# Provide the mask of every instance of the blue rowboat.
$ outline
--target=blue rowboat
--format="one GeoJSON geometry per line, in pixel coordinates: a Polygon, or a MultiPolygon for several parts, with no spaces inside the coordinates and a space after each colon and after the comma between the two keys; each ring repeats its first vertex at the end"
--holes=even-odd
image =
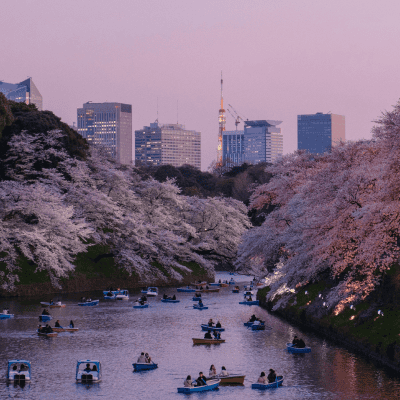
{"type": "Polygon", "coordinates": [[[239,304],[250,305],[259,305],[259,300],[254,300],[256,301],[245,301],[239,302],[239,304]]]}
{"type": "Polygon", "coordinates": [[[14,314],[10,314],[9,315],[8,310],[4,310],[3,313],[0,313],[0,319],[9,319],[14,317],[14,314]]]}
{"type": "Polygon", "coordinates": [[[233,288],[232,293],[238,293],[241,291],[238,289],[234,289],[233,288]]]}
{"type": "Polygon", "coordinates": [[[193,297],[192,300],[195,301],[199,301],[203,299],[200,297],[193,297]]]}
{"type": "Polygon", "coordinates": [[[266,323],[262,322],[259,324],[254,324],[254,322],[251,326],[251,328],[253,331],[260,330],[265,330],[265,324],[266,323]]]}
{"type": "Polygon", "coordinates": [[[92,301],[81,302],[83,303],[78,303],[78,306],[97,306],[99,304],[99,300],[90,300],[92,301]]]}
{"type": "Polygon", "coordinates": [[[181,387],[177,389],[179,394],[180,393],[185,393],[187,394],[195,392],[202,392],[206,391],[217,390],[219,385],[221,381],[220,379],[211,379],[213,380],[208,380],[206,385],[201,386],[187,387],[181,387]]]}
{"type": "Polygon", "coordinates": [[[53,318],[49,315],[40,315],[39,318],[39,320],[43,322],[49,321],[53,318]]]}
{"type": "Polygon", "coordinates": [[[192,288],[177,288],[177,291],[180,292],[196,292],[196,289],[192,288]]]}
{"type": "Polygon", "coordinates": [[[176,299],[175,300],[171,299],[170,299],[161,299],[162,302],[167,303],[177,303],[181,301],[176,299]]]}
{"type": "Polygon", "coordinates": [[[211,327],[206,324],[202,324],[201,327],[203,331],[215,331],[222,332],[226,330],[223,328],[216,328],[215,326],[211,326],[211,327]]]}
{"type": "Polygon", "coordinates": [[[158,368],[158,364],[152,362],[150,363],[133,363],[134,372],[142,371],[151,370],[158,368]]]}
{"type": "Polygon", "coordinates": [[[111,291],[103,291],[103,295],[106,296],[110,293],[112,293],[112,295],[115,295],[122,294],[123,290],[115,290],[111,291]]]}
{"type": "Polygon", "coordinates": [[[137,309],[142,308],[148,308],[149,306],[149,304],[143,304],[145,305],[138,304],[140,305],[133,305],[133,308],[137,309]]]}
{"type": "Polygon", "coordinates": [[[293,347],[293,344],[291,343],[287,343],[286,345],[289,353],[307,353],[311,352],[311,348],[309,347],[301,348],[293,347]]]}
{"type": "Polygon", "coordinates": [[[215,286],[219,287],[221,285],[219,283],[215,282],[214,283],[210,283],[207,285],[211,286],[215,286]]]}
{"type": "Polygon", "coordinates": [[[252,384],[252,389],[259,389],[263,390],[267,389],[276,388],[280,386],[282,386],[283,380],[283,376],[277,376],[276,381],[271,383],[266,384],[256,383],[252,384]]]}
{"type": "Polygon", "coordinates": [[[207,309],[208,309],[208,307],[203,305],[204,306],[200,306],[197,304],[193,304],[193,308],[196,309],[202,310],[207,309]]]}

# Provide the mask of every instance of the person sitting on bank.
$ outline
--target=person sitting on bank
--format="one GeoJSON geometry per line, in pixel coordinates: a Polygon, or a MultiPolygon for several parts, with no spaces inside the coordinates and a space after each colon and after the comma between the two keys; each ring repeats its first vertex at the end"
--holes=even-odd
{"type": "Polygon", "coordinates": [[[226,366],[222,366],[221,371],[219,375],[222,376],[228,376],[228,373],[225,367],[226,366]]]}
{"type": "Polygon", "coordinates": [[[210,367],[209,373],[209,377],[214,377],[217,373],[216,369],[213,363],[210,367]]]}
{"type": "Polygon", "coordinates": [[[211,327],[215,324],[214,323],[211,317],[210,320],[208,322],[208,326],[211,327]]]}
{"type": "Polygon", "coordinates": [[[85,367],[84,372],[91,372],[92,370],[90,367],[90,363],[87,363],[86,365],[86,369],[85,367]]]}
{"type": "Polygon", "coordinates": [[[206,379],[202,372],[199,372],[199,376],[196,381],[197,386],[203,386],[207,384],[206,381],[206,379]]]}
{"type": "Polygon", "coordinates": [[[268,378],[268,382],[271,383],[275,382],[276,380],[276,374],[274,370],[272,369],[269,370],[268,378]]]}
{"type": "Polygon", "coordinates": [[[55,327],[57,328],[61,328],[61,326],[59,322],[59,321],[58,319],[55,323],[55,327]]]}
{"type": "Polygon", "coordinates": [[[204,336],[204,339],[212,339],[211,333],[208,331],[207,331],[204,336]]]}
{"type": "Polygon", "coordinates": [[[141,354],[138,359],[137,362],[138,363],[146,363],[146,359],[145,354],[144,352],[141,352],[141,354]]]}
{"type": "Polygon", "coordinates": [[[260,375],[260,377],[259,377],[257,382],[261,384],[265,384],[267,383],[267,379],[265,375],[265,373],[263,370],[260,375]]]}
{"type": "Polygon", "coordinates": [[[184,382],[184,387],[193,387],[194,385],[192,381],[191,374],[190,376],[189,374],[184,382]]]}
{"type": "Polygon", "coordinates": [[[216,324],[216,328],[221,328],[221,324],[219,320],[216,324]]]}
{"type": "Polygon", "coordinates": [[[70,320],[69,327],[70,328],[74,328],[74,324],[72,320],[70,320]]]}

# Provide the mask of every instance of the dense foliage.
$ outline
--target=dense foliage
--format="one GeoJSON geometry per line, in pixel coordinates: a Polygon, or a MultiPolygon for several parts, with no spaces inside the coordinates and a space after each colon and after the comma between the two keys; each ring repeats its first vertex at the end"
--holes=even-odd
{"type": "Polygon", "coordinates": [[[167,276],[180,280],[186,272],[191,272],[186,266],[193,263],[211,272],[214,265],[233,261],[241,235],[250,226],[245,205],[235,200],[221,197],[209,199],[180,195],[180,190],[170,178],[161,183],[150,177],[144,180],[134,167],[120,165],[108,158],[101,149],[89,148],[86,142],[51,113],[38,111],[27,106],[13,106],[15,121],[3,131],[0,165],[2,172],[0,184],[0,283],[2,288],[11,288],[17,283],[21,256],[37,267],[37,271],[46,270],[56,286],[60,278],[74,270],[74,260],[77,254],[86,250],[88,245],[101,244],[108,248],[119,266],[141,278],[153,277],[166,280],[167,276]]]}
{"type": "Polygon", "coordinates": [[[362,300],[371,294],[399,257],[400,181],[400,103],[390,112],[386,112],[377,123],[372,140],[343,144],[335,148],[328,154],[318,155],[299,152],[286,156],[267,170],[274,175],[270,182],[259,186],[252,196],[250,206],[259,209],[268,207],[271,211],[262,225],[247,232],[239,250],[238,267],[260,275],[269,274],[271,289],[266,297],[271,300],[279,293],[280,300],[275,307],[282,306],[302,287],[319,279],[323,275],[330,277],[332,286],[326,299],[326,305],[337,313],[341,312],[345,306],[362,300]]]}

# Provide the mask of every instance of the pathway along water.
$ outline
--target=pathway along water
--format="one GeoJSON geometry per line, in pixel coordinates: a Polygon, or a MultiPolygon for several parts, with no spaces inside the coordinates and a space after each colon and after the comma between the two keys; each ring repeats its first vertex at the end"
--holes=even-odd
{"type": "MultiPolygon", "coordinates": [[[[330,342],[310,334],[305,334],[259,307],[239,305],[243,294],[232,294],[232,287],[227,287],[216,293],[203,294],[204,302],[210,309],[201,311],[192,309],[192,293],[177,293],[175,289],[161,289],[159,297],[149,299],[150,305],[148,309],[132,309],[133,295],[130,301],[101,301],[98,307],[77,307],[78,295],[63,296],[62,300],[68,307],[60,309],[51,309],[53,327],[56,319],[66,326],[71,318],[80,330],[75,333],[61,333],[55,338],[40,337],[34,334],[42,308],[38,302],[49,299],[0,301],[0,309],[6,305],[17,316],[13,319],[0,321],[0,398],[41,399],[170,399],[186,398],[184,394],[178,394],[177,390],[189,373],[195,378],[200,370],[207,374],[211,364],[215,364],[219,373],[223,364],[229,372],[246,374],[245,385],[237,387],[231,386],[221,387],[218,391],[191,395],[192,399],[272,399],[399,399],[400,381],[362,358],[330,342]],[[75,368],[77,359],[98,359],[102,362],[103,378],[101,383],[89,386],[75,383],[75,368]],[[22,388],[6,383],[6,360],[20,358],[30,360],[32,364],[32,382],[22,388]],[[220,321],[227,330],[221,334],[227,343],[210,346],[192,345],[192,338],[204,336],[199,324],[208,322],[209,318],[220,321]],[[267,371],[271,368],[284,377],[284,386],[261,393],[251,389],[251,383],[256,381],[261,371],[267,371]],[[141,351],[148,352],[159,366],[156,370],[138,373],[133,372],[132,363],[136,361],[141,351]],[[293,338],[294,334],[299,334],[312,349],[310,354],[288,354],[284,345],[293,338]],[[265,320],[272,330],[264,331],[253,331],[242,326],[253,313],[265,320]],[[170,295],[176,294],[182,302],[176,304],[162,303],[161,298],[164,292],[170,295]]],[[[230,279],[229,274],[218,274],[217,279],[230,279]]]]}

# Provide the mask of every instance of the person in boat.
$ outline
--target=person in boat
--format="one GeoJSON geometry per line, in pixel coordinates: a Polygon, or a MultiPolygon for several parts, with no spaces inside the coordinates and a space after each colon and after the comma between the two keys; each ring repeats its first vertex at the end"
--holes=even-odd
{"type": "Polygon", "coordinates": [[[199,372],[199,376],[196,381],[196,385],[198,386],[202,386],[207,385],[205,376],[204,375],[202,372],[199,372]]]}
{"type": "Polygon", "coordinates": [[[94,363],[92,370],[93,372],[97,372],[98,370],[97,371],[97,367],[94,363]]]}
{"type": "Polygon", "coordinates": [[[200,299],[198,303],[199,307],[203,307],[204,305],[201,299],[200,299]]]}
{"type": "Polygon", "coordinates": [[[54,303],[52,298],[49,303],[51,305],[55,304],[54,303]]]}
{"type": "Polygon", "coordinates": [[[276,374],[274,370],[272,369],[270,369],[269,372],[267,379],[268,379],[268,383],[272,383],[276,381],[276,374]]]}
{"type": "Polygon", "coordinates": [[[172,300],[176,300],[176,296],[175,293],[172,297],[172,300]]]}
{"type": "Polygon", "coordinates": [[[61,326],[59,322],[59,321],[58,319],[55,323],[55,327],[57,328],[61,328],[61,326]]]}
{"type": "Polygon", "coordinates": [[[145,301],[141,299],[139,302],[139,304],[143,306],[145,303],[145,301]]]}
{"type": "Polygon", "coordinates": [[[251,302],[252,301],[253,301],[251,294],[247,299],[247,301],[251,302]]]}
{"type": "Polygon", "coordinates": [[[217,373],[216,369],[213,363],[210,367],[209,373],[209,377],[214,377],[217,373]]]}
{"type": "Polygon", "coordinates": [[[222,283],[220,278],[218,282],[219,283],[221,284],[222,283]]]}
{"type": "Polygon", "coordinates": [[[13,371],[17,371],[17,364],[14,364],[12,368],[13,371]]]}
{"type": "Polygon", "coordinates": [[[293,346],[293,347],[297,347],[299,342],[299,340],[297,336],[298,335],[295,335],[292,342],[293,346]]]}
{"type": "Polygon", "coordinates": [[[81,301],[83,304],[86,300],[86,298],[85,297],[81,297],[81,301]]]}
{"type": "Polygon", "coordinates": [[[148,353],[145,353],[146,363],[151,363],[152,362],[151,358],[148,353]]]}
{"type": "Polygon", "coordinates": [[[211,327],[215,324],[214,323],[211,317],[210,320],[208,322],[208,326],[211,327]]]}
{"type": "Polygon", "coordinates": [[[87,302],[91,302],[92,300],[93,299],[89,298],[85,301],[87,302]]]}
{"type": "Polygon", "coordinates": [[[249,322],[253,322],[259,319],[257,318],[254,314],[250,317],[249,322]]]}
{"type": "Polygon", "coordinates": [[[51,328],[49,324],[46,324],[45,331],[46,329],[45,333],[53,333],[53,329],[51,328]]]}
{"type": "Polygon", "coordinates": [[[260,375],[260,377],[259,377],[257,382],[261,384],[265,384],[267,383],[267,379],[264,371],[262,371],[260,375]]]}
{"type": "Polygon", "coordinates": [[[220,321],[217,321],[216,326],[216,328],[221,328],[221,324],[220,321]]]}
{"type": "Polygon", "coordinates": [[[213,332],[214,339],[220,340],[219,339],[221,338],[220,334],[221,333],[215,330],[213,332]]]}
{"type": "Polygon", "coordinates": [[[207,284],[205,288],[206,288],[207,291],[209,288],[209,286],[207,284]]]}
{"type": "Polygon", "coordinates": [[[185,381],[184,382],[184,387],[192,387],[194,386],[192,380],[191,375],[188,375],[185,381]]]}
{"type": "Polygon", "coordinates": [[[110,290],[107,294],[107,296],[112,297],[113,295],[113,294],[110,290]]]}
{"type": "Polygon", "coordinates": [[[221,371],[222,372],[218,375],[223,376],[228,376],[228,373],[225,367],[226,366],[222,366],[221,371]]]}
{"type": "Polygon", "coordinates": [[[144,294],[141,298],[142,301],[146,302],[147,300],[146,294],[145,296],[144,294]]]}
{"type": "Polygon", "coordinates": [[[195,293],[195,297],[200,298],[201,298],[201,293],[195,293]]]}
{"type": "Polygon", "coordinates": [[[208,331],[207,331],[204,336],[204,339],[212,339],[211,333],[208,331]]]}
{"type": "Polygon", "coordinates": [[[38,332],[40,332],[41,334],[43,327],[42,329],[42,325],[40,323],[38,326],[38,332]]]}
{"type": "Polygon", "coordinates": [[[90,367],[90,363],[87,363],[86,365],[86,369],[85,367],[84,372],[91,372],[92,370],[90,367]]]}
{"type": "Polygon", "coordinates": [[[74,328],[74,324],[72,320],[70,320],[69,328],[74,328]]]}
{"type": "Polygon", "coordinates": [[[168,299],[168,297],[164,292],[163,297],[163,299],[168,299]]]}
{"type": "Polygon", "coordinates": [[[299,339],[298,340],[296,347],[299,348],[305,348],[306,346],[304,340],[301,338],[299,339]]]}
{"type": "Polygon", "coordinates": [[[42,311],[42,315],[50,315],[49,311],[46,309],[45,309],[42,311]]]}
{"type": "Polygon", "coordinates": [[[28,371],[29,368],[28,367],[26,364],[22,363],[20,367],[20,372],[23,371],[28,371]]]}
{"type": "Polygon", "coordinates": [[[141,352],[141,354],[138,359],[137,362],[138,363],[146,363],[146,359],[145,354],[144,352],[141,352]]]}

